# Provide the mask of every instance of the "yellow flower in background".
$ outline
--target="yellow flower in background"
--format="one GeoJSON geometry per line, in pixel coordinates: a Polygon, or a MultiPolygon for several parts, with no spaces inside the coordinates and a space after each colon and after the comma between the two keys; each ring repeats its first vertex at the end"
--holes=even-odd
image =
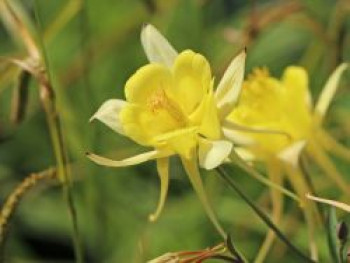
{"type": "MultiPolygon", "coordinates": [[[[340,77],[347,67],[347,64],[341,64],[334,72],[328,80],[314,108],[308,86],[308,74],[302,67],[290,66],[284,72],[280,80],[270,76],[267,69],[256,69],[248,78],[244,83],[239,104],[233,110],[229,115],[227,119],[227,123],[233,123],[254,129],[258,129],[276,131],[280,131],[280,134],[270,133],[247,132],[224,128],[225,136],[231,140],[243,145],[245,150],[249,152],[251,159],[268,161],[272,159],[277,159],[293,166],[297,166],[301,151],[306,147],[306,152],[313,156],[316,162],[320,162],[319,154],[314,154],[326,150],[332,150],[336,153],[346,156],[346,151],[343,147],[340,151],[340,147],[322,127],[322,121],[325,114],[336,91],[340,77]],[[335,146],[332,149],[331,144],[335,146]]],[[[333,177],[339,184],[338,180],[333,177]]]]}
{"type": "Polygon", "coordinates": [[[207,199],[197,165],[207,169],[213,169],[222,163],[228,156],[232,149],[232,142],[222,138],[222,123],[236,103],[243,81],[245,58],[245,52],[242,52],[232,61],[214,93],[213,87],[214,81],[208,61],[202,55],[189,50],[184,51],[178,54],[163,36],[151,25],[146,25],[141,32],[141,42],[150,63],[140,68],[127,82],[125,86],[125,94],[126,100],[112,99],[105,102],[91,119],[97,119],[115,131],[146,147],[152,147],[154,150],[119,161],[112,160],[93,154],[89,153],[88,157],[98,164],[115,167],[134,165],[153,159],[157,159],[157,168],[161,183],[161,191],[158,206],[154,214],[149,217],[153,222],[159,216],[165,201],[169,179],[169,157],[173,155],[179,155],[192,184],[200,199],[209,217],[222,235],[224,234],[207,199]]]}
{"type": "MultiPolygon", "coordinates": [[[[348,65],[343,63],[334,72],[328,80],[315,106],[313,106],[308,86],[308,73],[301,67],[291,66],[285,69],[281,79],[271,77],[267,69],[256,69],[244,82],[239,103],[228,116],[224,129],[225,136],[240,145],[237,151],[246,161],[263,161],[266,165],[266,169],[271,181],[276,184],[283,184],[282,176],[286,174],[294,189],[301,199],[306,221],[309,227],[309,234],[311,255],[313,259],[317,260],[317,253],[314,241],[316,212],[314,207],[305,197],[306,193],[311,192],[299,164],[300,153],[304,151],[307,157],[317,163],[346,195],[350,195],[349,184],[339,172],[327,155],[327,150],[350,161],[350,151],[335,141],[322,127],[322,120],[336,91],[341,76],[348,65]],[[250,132],[229,128],[230,125],[240,125],[265,132],[250,132]]],[[[281,216],[283,209],[281,195],[272,189],[273,220],[277,223],[281,220],[281,216]]],[[[273,240],[273,234],[269,233],[262,247],[256,262],[262,262],[273,240]]]]}
{"type": "Polygon", "coordinates": [[[313,120],[312,115],[311,100],[308,88],[308,79],[306,71],[302,68],[293,66],[287,68],[282,76],[281,80],[271,77],[267,69],[256,69],[244,83],[239,105],[230,113],[228,120],[248,127],[281,131],[281,134],[277,135],[273,133],[250,133],[229,129],[225,131],[225,135],[235,141],[238,135],[241,142],[242,137],[251,153],[257,159],[267,160],[275,157],[283,159],[290,162],[296,162],[299,151],[304,147],[305,143],[312,135],[312,124],[313,120]],[[294,150],[294,156],[285,156],[286,152],[293,150],[294,150]]]}

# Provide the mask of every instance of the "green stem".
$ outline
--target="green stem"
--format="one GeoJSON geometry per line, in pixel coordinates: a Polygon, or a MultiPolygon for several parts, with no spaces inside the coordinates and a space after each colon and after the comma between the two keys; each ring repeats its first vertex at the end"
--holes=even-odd
{"type": "Polygon", "coordinates": [[[39,13],[39,9],[37,1],[34,1],[35,7],[35,11],[34,9],[38,30],[38,40],[44,60],[43,62],[46,70],[42,72],[38,77],[40,92],[40,98],[45,112],[56,161],[58,177],[62,185],[63,197],[67,203],[68,207],[68,211],[71,218],[73,230],[73,236],[72,236],[76,259],[76,262],[81,263],[83,262],[83,254],[80,240],[77,215],[73,198],[71,179],[66,166],[67,162],[67,155],[64,143],[60,121],[59,114],[56,109],[54,91],[52,88],[50,78],[48,67],[48,60],[43,41],[41,37],[41,25],[39,13]]]}
{"type": "Polygon", "coordinates": [[[223,167],[218,167],[216,169],[221,178],[225,180],[229,187],[233,189],[253,210],[263,221],[270,229],[274,231],[274,232],[280,240],[284,242],[302,261],[299,262],[312,262],[314,263],[314,261],[308,257],[291,243],[288,239],[277,227],[263,211],[254,204],[244,192],[240,190],[240,188],[230,177],[226,172],[223,167]]]}
{"type": "Polygon", "coordinates": [[[296,195],[290,191],[275,183],[269,180],[262,175],[250,166],[234,151],[233,150],[230,156],[232,160],[232,162],[249,175],[256,179],[262,183],[272,188],[277,190],[296,201],[300,204],[300,198],[296,195]]]}
{"type": "Polygon", "coordinates": [[[63,197],[67,203],[68,207],[68,211],[70,215],[73,226],[73,237],[72,235],[76,259],[76,262],[81,263],[83,262],[83,256],[79,233],[78,222],[77,215],[74,203],[72,191],[72,185],[70,177],[66,166],[67,160],[64,147],[63,138],[60,126],[60,122],[52,100],[48,99],[42,96],[42,101],[46,115],[51,139],[52,142],[57,165],[58,177],[62,185],[63,197]]]}

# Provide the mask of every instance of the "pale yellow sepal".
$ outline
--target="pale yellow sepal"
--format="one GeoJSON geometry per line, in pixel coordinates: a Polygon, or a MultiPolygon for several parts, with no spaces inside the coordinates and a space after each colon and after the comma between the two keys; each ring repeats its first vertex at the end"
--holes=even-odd
{"type": "Polygon", "coordinates": [[[315,107],[315,113],[319,115],[321,118],[325,115],[334,96],[339,85],[338,86],[341,77],[345,70],[348,68],[349,64],[348,63],[344,63],[340,65],[339,65],[332,74],[329,78],[324,87],[322,91],[315,107]]]}
{"type": "Polygon", "coordinates": [[[159,63],[171,68],[177,56],[177,52],[171,45],[168,41],[153,25],[148,24],[143,27],[141,34],[141,42],[148,60],[152,63],[159,63]]]}
{"type": "Polygon", "coordinates": [[[125,101],[117,99],[110,99],[103,103],[102,105],[98,110],[90,119],[90,121],[97,119],[106,125],[114,131],[120,134],[123,134],[123,130],[121,122],[120,124],[119,114],[122,109],[127,103],[125,101]]]}
{"type": "Polygon", "coordinates": [[[225,160],[229,155],[233,147],[233,145],[231,142],[223,140],[215,141],[210,141],[205,139],[201,139],[203,140],[200,140],[198,153],[199,155],[199,162],[200,166],[208,170],[214,169],[224,162],[225,160]]]}
{"type": "Polygon", "coordinates": [[[252,145],[256,143],[256,140],[252,137],[254,136],[250,136],[250,134],[246,133],[244,133],[240,131],[223,126],[222,130],[225,138],[229,139],[230,140],[236,144],[243,145],[247,146],[252,145]]]}
{"type": "Polygon", "coordinates": [[[235,147],[235,151],[238,156],[248,164],[256,160],[256,156],[250,151],[247,148],[243,147],[235,147]]]}
{"type": "Polygon", "coordinates": [[[350,213],[350,205],[340,202],[333,200],[321,198],[314,196],[309,193],[305,196],[309,199],[318,202],[330,205],[343,210],[350,213]]]}
{"type": "Polygon", "coordinates": [[[221,226],[210,204],[205,191],[201,177],[199,172],[197,163],[196,158],[191,159],[189,160],[182,158],[181,158],[183,165],[188,176],[191,182],[193,187],[199,198],[209,218],[217,230],[221,235],[222,237],[226,237],[226,233],[225,232],[221,226]]]}
{"type": "Polygon", "coordinates": [[[234,58],[226,70],[215,92],[215,95],[218,109],[220,118],[224,118],[226,116],[232,111],[233,107],[237,102],[241,90],[244,77],[245,65],[246,54],[245,50],[238,55],[234,58]]]}
{"type": "Polygon", "coordinates": [[[297,167],[298,165],[299,158],[300,154],[304,148],[306,144],[306,142],[305,140],[301,140],[292,144],[286,148],[277,155],[277,159],[278,158],[283,161],[290,164],[294,167],[297,167]]]}
{"type": "Polygon", "coordinates": [[[279,136],[283,136],[286,138],[291,139],[291,137],[288,133],[274,129],[261,128],[255,127],[251,127],[243,125],[241,125],[230,120],[227,119],[222,123],[224,135],[231,140],[236,143],[242,145],[247,145],[251,144],[256,143],[252,135],[257,134],[270,134],[279,136]]]}
{"type": "Polygon", "coordinates": [[[169,180],[169,158],[161,158],[157,159],[157,169],[160,180],[160,195],[156,211],[152,214],[149,216],[149,220],[152,222],[156,221],[160,215],[164,206],[168,190],[169,180]]]}
{"type": "Polygon", "coordinates": [[[171,153],[166,151],[153,150],[155,151],[153,151],[148,152],[144,153],[131,157],[121,160],[112,160],[92,153],[88,153],[86,154],[89,159],[96,163],[100,165],[112,167],[121,167],[134,165],[138,164],[151,160],[164,157],[171,155],[171,153]]]}

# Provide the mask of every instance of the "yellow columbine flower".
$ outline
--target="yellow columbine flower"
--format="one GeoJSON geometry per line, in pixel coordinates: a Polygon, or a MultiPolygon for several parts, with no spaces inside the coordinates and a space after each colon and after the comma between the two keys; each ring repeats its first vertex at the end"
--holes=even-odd
{"type": "MultiPolygon", "coordinates": [[[[320,147],[324,150],[333,150],[337,153],[344,156],[346,155],[345,150],[332,139],[321,126],[323,118],[335,93],[340,78],[342,74],[347,67],[347,64],[341,64],[330,77],[325,86],[315,107],[312,106],[312,102],[308,87],[308,76],[306,71],[302,67],[291,66],[286,69],[281,80],[271,77],[266,69],[256,69],[243,84],[243,88],[239,104],[230,114],[227,119],[227,123],[224,132],[227,138],[242,144],[244,140],[244,150],[249,152],[250,158],[267,161],[272,159],[276,159],[294,166],[298,165],[299,156],[302,150],[306,147],[306,151],[327,171],[333,170],[326,167],[321,161],[320,147]],[[269,131],[279,131],[280,134],[266,132],[262,133],[257,132],[253,133],[234,130],[227,128],[230,122],[254,129],[259,129],[269,131]]],[[[337,175],[333,177],[340,187],[345,190],[344,185],[337,179],[337,175]]]]}
{"type": "Polygon", "coordinates": [[[154,214],[149,217],[153,222],[159,215],[163,207],[167,192],[169,179],[169,157],[173,155],[179,155],[192,184],[204,206],[208,215],[220,232],[224,234],[207,200],[198,168],[197,162],[206,169],[213,169],[222,163],[232,151],[232,142],[222,139],[222,122],[235,105],[243,81],[245,57],[245,52],[241,53],[232,61],[214,93],[213,88],[214,81],[209,64],[203,55],[187,50],[178,54],[165,38],[151,25],[146,25],[141,32],[141,42],[150,63],[140,68],[127,82],[125,86],[125,93],[126,101],[117,99],[108,100],[100,108],[91,119],[98,119],[115,131],[133,140],[140,145],[154,148],[154,150],[119,161],[112,160],[92,154],[88,154],[89,158],[98,164],[116,167],[134,165],[153,159],[157,159],[157,168],[161,183],[161,191],[158,206],[154,214]]]}
{"type": "MultiPolygon", "coordinates": [[[[224,131],[225,136],[235,142],[243,144],[239,153],[244,153],[243,157],[247,160],[265,161],[270,178],[273,183],[283,183],[282,174],[287,174],[290,181],[303,203],[306,220],[310,228],[310,240],[314,234],[314,207],[305,199],[305,194],[310,191],[299,166],[299,155],[303,150],[308,157],[314,160],[346,194],[350,193],[348,184],[339,173],[326,154],[328,150],[350,160],[350,151],[338,144],[322,127],[322,120],[336,91],[340,77],[348,65],[343,63],[332,74],[324,87],[317,103],[313,107],[308,87],[308,74],[302,67],[290,66],[285,70],[281,79],[272,78],[266,69],[258,69],[253,72],[244,83],[239,103],[230,114],[227,119],[224,131]],[[240,125],[265,132],[246,132],[227,128],[231,125],[240,125]]],[[[281,196],[275,191],[272,195],[273,211],[273,218],[277,221],[281,220],[282,204],[281,196]]],[[[269,235],[261,251],[264,255],[271,244],[273,235],[269,235]]],[[[311,241],[312,258],[317,259],[316,246],[311,241]]],[[[262,256],[256,261],[262,263],[262,256]]]]}

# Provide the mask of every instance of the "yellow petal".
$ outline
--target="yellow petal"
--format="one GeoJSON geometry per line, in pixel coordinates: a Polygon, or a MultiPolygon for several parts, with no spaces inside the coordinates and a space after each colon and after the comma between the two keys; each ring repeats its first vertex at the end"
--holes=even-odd
{"type": "Polygon", "coordinates": [[[211,72],[209,64],[205,58],[201,55],[189,50],[187,50],[181,53],[180,53],[175,62],[173,72],[175,80],[176,86],[171,92],[171,96],[173,100],[178,102],[185,114],[191,114],[198,106],[202,100],[204,96],[208,91],[211,85],[211,72]]]}
{"type": "Polygon", "coordinates": [[[198,168],[196,159],[186,160],[188,159],[181,158],[184,167],[187,174],[188,175],[193,187],[197,194],[209,218],[212,222],[215,227],[222,237],[226,237],[226,233],[225,232],[218,221],[216,216],[210,204],[205,191],[200,174],[198,168]]]}
{"type": "Polygon", "coordinates": [[[205,97],[204,112],[202,119],[200,123],[199,133],[207,138],[214,140],[220,139],[221,135],[221,127],[220,122],[218,116],[217,109],[214,100],[214,96],[211,94],[205,97]]]}
{"type": "Polygon", "coordinates": [[[167,40],[153,25],[148,24],[144,26],[141,32],[141,42],[145,52],[148,59],[151,63],[159,63],[171,68],[177,56],[177,52],[176,51],[167,40]]]}
{"type": "Polygon", "coordinates": [[[135,74],[130,77],[125,86],[125,92],[126,100],[129,102],[141,105],[145,107],[149,104],[150,100],[157,92],[162,91],[166,92],[172,84],[172,78],[170,70],[164,66],[157,64],[149,64],[138,69],[135,74]]]}
{"type": "Polygon", "coordinates": [[[125,107],[127,103],[125,101],[117,99],[110,99],[103,103],[101,107],[98,110],[90,119],[90,121],[97,119],[109,127],[116,132],[123,134],[123,132],[122,125],[120,121],[119,114],[123,107],[125,107]]]}
{"type": "Polygon", "coordinates": [[[228,67],[223,76],[219,84],[215,93],[220,118],[226,117],[232,110],[238,99],[242,86],[244,75],[246,53],[247,52],[243,51],[234,58],[228,67]]]}
{"type": "Polygon", "coordinates": [[[194,149],[197,145],[197,140],[198,142],[197,135],[197,128],[195,127],[190,127],[192,128],[180,129],[176,130],[172,132],[166,133],[158,136],[154,138],[155,141],[161,145],[164,145],[164,147],[167,147],[178,154],[184,158],[188,159],[192,158],[192,154],[194,149]]]}
{"type": "Polygon", "coordinates": [[[153,222],[157,220],[164,206],[168,190],[169,180],[169,158],[160,158],[158,159],[157,160],[157,169],[160,180],[160,195],[157,208],[155,212],[149,216],[149,220],[153,222]]]}
{"type": "Polygon", "coordinates": [[[344,203],[333,200],[321,198],[314,196],[308,193],[306,196],[308,199],[322,203],[330,205],[338,208],[341,209],[350,213],[350,205],[348,205],[344,203]]]}
{"type": "Polygon", "coordinates": [[[169,115],[169,112],[163,109],[160,109],[155,112],[150,111],[146,108],[139,106],[135,104],[129,104],[121,110],[119,117],[125,134],[126,135],[138,143],[145,146],[154,146],[154,137],[168,132],[177,129],[178,125],[179,125],[177,121],[169,115]]]}
{"type": "Polygon", "coordinates": [[[171,155],[171,153],[167,151],[161,151],[156,150],[144,153],[128,158],[121,160],[113,160],[91,153],[86,153],[87,157],[94,162],[98,164],[103,166],[116,167],[121,167],[134,165],[139,164],[145,162],[149,160],[165,157],[171,155]]]}
{"type": "Polygon", "coordinates": [[[211,141],[203,139],[201,139],[199,145],[199,152],[198,150],[199,156],[199,162],[201,166],[202,167],[209,170],[215,168],[224,162],[224,161],[229,155],[231,151],[233,146],[231,142],[222,140],[216,141],[211,141]]]}
{"type": "Polygon", "coordinates": [[[286,88],[288,93],[288,99],[292,104],[294,109],[299,106],[294,104],[297,102],[303,103],[302,108],[306,104],[310,108],[312,104],[311,97],[308,86],[309,84],[308,75],[305,69],[301,67],[291,66],[286,68],[284,72],[282,77],[282,81],[286,88]]]}
{"type": "Polygon", "coordinates": [[[322,118],[325,114],[335,94],[339,84],[340,78],[344,71],[348,68],[349,64],[345,63],[344,63],[339,66],[336,69],[329,78],[322,91],[315,107],[315,112],[322,118]]]}

